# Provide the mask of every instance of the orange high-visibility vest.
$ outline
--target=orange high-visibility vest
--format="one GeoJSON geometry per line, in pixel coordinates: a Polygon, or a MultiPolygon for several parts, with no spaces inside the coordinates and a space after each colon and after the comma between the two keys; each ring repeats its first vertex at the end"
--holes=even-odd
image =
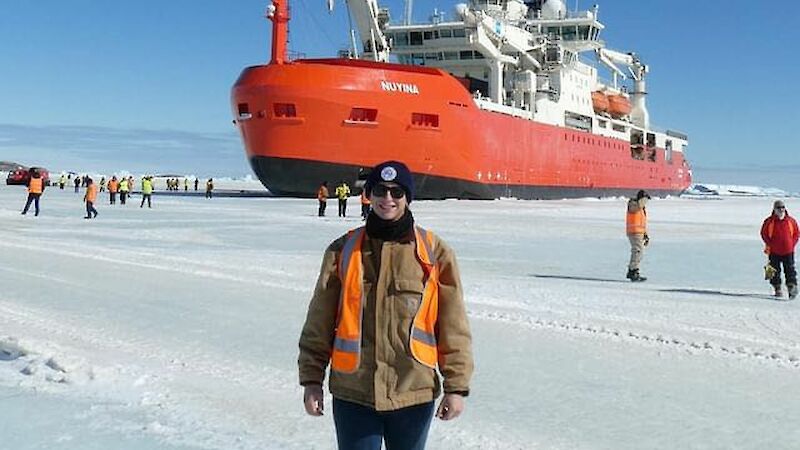
{"type": "Polygon", "coordinates": [[[646,233],[646,228],[647,222],[646,213],[644,208],[643,208],[635,212],[628,212],[626,215],[626,230],[627,234],[642,234],[646,233]]]}
{"type": "Polygon", "coordinates": [[[108,183],[108,188],[109,192],[116,193],[118,189],[118,181],[116,180],[110,180],[108,183]]]}
{"type": "MultiPolygon", "coordinates": [[[[362,315],[362,310],[366,294],[363,288],[362,246],[365,235],[365,227],[361,227],[350,232],[341,251],[338,265],[339,275],[342,284],[334,343],[331,355],[331,368],[337,372],[352,373],[357,370],[360,362],[362,315]]],[[[438,352],[435,333],[435,327],[438,316],[438,268],[432,263],[433,251],[432,233],[417,226],[415,230],[416,244],[415,252],[423,271],[423,282],[424,286],[421,304],[414,318],[409,340],[412,356],[420,363],[431,368],[435,368],[438,360],[438,352]]]]}
{"type": "Polygon", "coordinates": [[[86,194],[86,201],[94,203],[96,201],[97,193],[97,185],[93,184],[91,184],[87,186],[86,194]]]}
{"type": "Polygon", "coordinates": [[[29,182],[28,191],[29,193],[36,194],[41,194],[43,191],[43,183],[42,178],[34,178],[32,177],[29,182]]]}

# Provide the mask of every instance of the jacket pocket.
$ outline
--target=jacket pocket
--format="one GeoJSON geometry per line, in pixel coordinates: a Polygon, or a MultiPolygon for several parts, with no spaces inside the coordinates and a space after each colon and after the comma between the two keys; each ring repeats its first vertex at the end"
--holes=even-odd
{"type": "Polygon", "coordinates": [[[424,287],[423,283],[419,280],[395,280],[394,286],[395,294],[395,303],[396,309],[403,318],[413,318],[420,306],[422,299],[424,287]]]}

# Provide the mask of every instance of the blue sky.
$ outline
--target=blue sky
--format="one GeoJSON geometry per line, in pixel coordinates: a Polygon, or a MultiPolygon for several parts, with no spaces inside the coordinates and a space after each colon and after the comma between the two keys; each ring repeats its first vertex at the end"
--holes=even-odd
{"type": "MultiPolygon", "coordinates": [[[[48,160],[42,163],[53,167],[85,163],[85,170],[117,170],[121,160],[166,170],[242,174],[250,172],[231,120],[228,92],[242,68],[268,60],[270,24],[263,18],[266,0],[198,1],[3,0],[0,4],[0,150],[0,159],[29,160],[32,153],[48,160]],[[83,149],[90,157],[83,162],[83,149]]],[[[795,9],[792,1],[763,2],[707,0],[695,1],[608,0],[600,3],[600,17],[607,27],[601,36],[612,49],[637,52],[652,69],[648,79],[650,117],[657,126],[682,130],[690,136],[689,158],[696,170],[696,178],[710,182],[750,182],[756,178],[776,186],[800,191],[797,137],[800,69],[793,49],[800,40],[800,28],[791,26],[784,18],[795,9]]],[[[330,56],[348,44],[345,5],[339,1],[332,16],[327,13],[324,0],[294,0],[290,49],[310,56],[330,56]]],[[[415,18],[422,21],[437,7],[452,17],[453,3],[427,0],[415,1],[415,18]]],[[[401,19],[402,1],[392,0],[388,4],[396,21],[401,19]]],[[[582,10],[593,2],[578,1],[582,10]]]]}

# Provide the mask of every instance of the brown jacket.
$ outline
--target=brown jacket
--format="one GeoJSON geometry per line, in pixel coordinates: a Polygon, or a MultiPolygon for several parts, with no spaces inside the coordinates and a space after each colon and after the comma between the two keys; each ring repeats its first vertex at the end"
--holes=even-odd
{"type": "MultiPolygon", "coordinates": [[[[366,296],[362,325],[361,360],[356,373],[348,374],[331,371],[329,383],[330,392],[337,398],[371,407],[379,411],[392,410],[429,402],[439,396],[441,389],[437,372],[416,361],[411,355],[409,347],[409,334],[414,316],[422,298],[422,268],[415,256],[415,242],[387,242],[366,237],[363,244],[364,290],[366,296]]],[[[439,355],[438,371],[444,379],[444,391],[467,393],[473,369],[471,337],[455,255],[450,247],[434,235],[435,259],[439,267],[439,305],[436,335],[439,355]]],[[[342,236],[331,244],[325,252],[319,277],[299,342],[299,377],[301,385],[322,384],[329,361],[335,330],[341,284],[337,271],[337,261],[346,237],[342,236]]]]}

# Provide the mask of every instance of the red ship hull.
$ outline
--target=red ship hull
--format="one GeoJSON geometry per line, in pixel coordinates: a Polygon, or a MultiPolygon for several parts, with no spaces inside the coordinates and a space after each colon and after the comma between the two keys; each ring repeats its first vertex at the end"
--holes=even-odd
{"type": "Polygon", "coordinates": [[[501,196],[524,198],[563,198],[593,196],[629,195],[643,188],[657,195],[679,194],[691,184],[691,172],[681,152],[673,151],[669,162],[663,149],[656,149],[656,161],[632,159],[629,142],[479,109],[460,81],[439,69],[355,60],[329,59],[250,67],[244,70],[232,90],[232,107],[252,168],[264,185],[276,195],[313,196],[322,180],[334,184],[343,179],[352,185],[362,171],[388,159],[402,160],[415,174],[417,198],[466,198],[489,199],[501,196]]]}

